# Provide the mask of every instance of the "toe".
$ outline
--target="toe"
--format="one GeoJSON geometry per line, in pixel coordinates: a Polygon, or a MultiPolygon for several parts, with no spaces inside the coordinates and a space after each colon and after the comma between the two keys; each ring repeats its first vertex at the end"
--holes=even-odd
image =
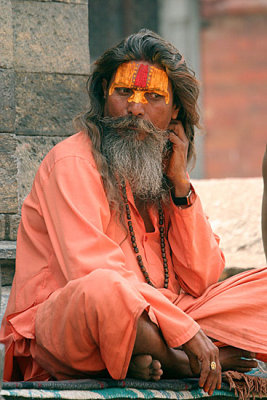
{"type": "Polygon", "coordinates": [[[132,357],[129,367],[127,375],[137,379],[150,380],[152,376],[151,365],[153,360],[151,356],[149,355],[137,355],[132,357]]]}
{"type": "Polygon", "coordinates": [[[151,379],[156,380],[160,380],[160,379],[163,374],[163,370],[161,368],[161,363],[157,360],[153,360],[151,364],[150,370],[151,372],[151,379]]]}
{"type": "Polygon", "coordinates": [[[158,370],[161,369],[161,365],[160,361],[156,360],[153,360],[151,364],[150,363],[150,368],[154,370],[158,370]]]}
{"type": "Polygon", "coordinates": [[[143,369],[150,368],[151,365],[153,360],[151,355],[137,355],[132,358],[132,362],[134,363],[135,367],[139,369],[143,369]]]}

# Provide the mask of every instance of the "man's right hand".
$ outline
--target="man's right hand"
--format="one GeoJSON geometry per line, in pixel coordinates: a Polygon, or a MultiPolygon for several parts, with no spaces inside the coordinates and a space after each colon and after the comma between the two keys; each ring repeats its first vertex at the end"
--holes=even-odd
{"type": "Polygon", "coordinates": [[[200,331],[192,338],[182,346],[189,359],[190,367],[194,374],[200,374],[199,385],[201,387],[205,390],[211,396],[215,389],[221,389],[221,365],[219,359],[219,350],[205,334],[200,328],[200,331]],[[211,368],[215,366],[215,370],[211,368]]]}

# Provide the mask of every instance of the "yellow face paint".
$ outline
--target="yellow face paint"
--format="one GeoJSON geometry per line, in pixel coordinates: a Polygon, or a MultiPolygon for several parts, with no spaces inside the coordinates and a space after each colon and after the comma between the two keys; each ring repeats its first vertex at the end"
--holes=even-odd
{"type": "Polygon", "coordinates": [[[151,65],[143,64],[140,62],[130,62],[121,64],[118,68],[113,82],[110,87],[109,92],[109,96],[113,93],[115,88],[120,88],[120,87],[132,89],[133,93],[128,99],[128,102],[142,103],[144,104],[148,103],[148,102],[145,96],[146,93],[155,93],[164,96],[166,104],[170,103],[169,102],[168,79],[166,72],[156,67],[151,65]]]}

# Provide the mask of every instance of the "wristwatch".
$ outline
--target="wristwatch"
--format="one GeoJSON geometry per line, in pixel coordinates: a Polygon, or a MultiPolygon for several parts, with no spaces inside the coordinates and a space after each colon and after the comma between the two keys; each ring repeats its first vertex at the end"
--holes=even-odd
{"type": "Polygon", "coordinates": [[[175,197],[173,194],[172,197],[173,201],[175,205],[180,206],[184,205],[189,206],[193,204],[194,196],[195,192],[193,187],[190,183],[190,189],[188,195],[184,197],[175,197]]]}

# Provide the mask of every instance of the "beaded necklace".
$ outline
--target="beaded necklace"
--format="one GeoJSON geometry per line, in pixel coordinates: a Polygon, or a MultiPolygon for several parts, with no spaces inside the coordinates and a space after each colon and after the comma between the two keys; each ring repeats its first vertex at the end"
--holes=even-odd
{"type": "MultiPolygon", "coordinates": [[[[151,281],[148,273],[143,263],[142,257],[139,252],[138,245],[137,247],[136,239],[132,222],[131,218],[131,214],[127,196],[125,181],[122,181],[121,186],[122,195],[125,207],[126,214],[129,232],[133,249],[136,254],[137,261],[141,271],[147,283],[154,287],[153,283],[151,281]]],[[[168,288],[169,276],[168,265],[165,248],[165,238],[164,234],[165,232],[164,217],[164,213],[161,204],[159,203],[158,211],[159,215],[159,229],[160,235],[161,253],[163,262],[164,274],[164,288],[168,288]]]]}

